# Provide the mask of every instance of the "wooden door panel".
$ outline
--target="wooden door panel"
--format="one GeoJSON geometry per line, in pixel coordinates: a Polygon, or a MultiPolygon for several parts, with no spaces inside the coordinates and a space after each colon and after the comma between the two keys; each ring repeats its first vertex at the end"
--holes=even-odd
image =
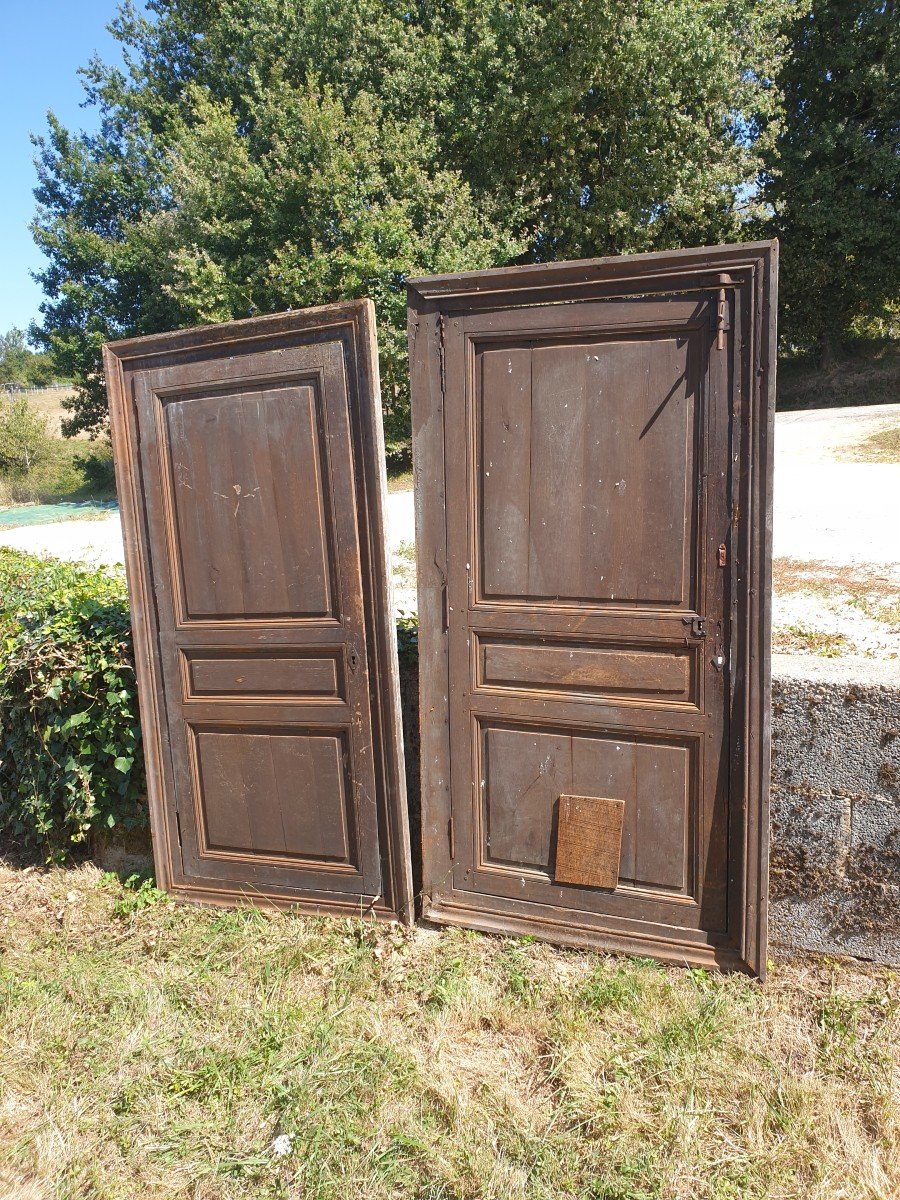
{"type": "Polygon", "coordinates": [[[631,341],[581,342],[481,350],[478,399],[480,438],[473,460],[480,464],[481,592],[485,597],[537,601],[615,602],[678,607],[686,602],[696,522],[692,481],[695,436],[696,382],[688,377],[689,337],[645,337],[631,341]]]}
{"type": "Polygon", "coordinates": [[[695,897],[696,862],[695,835],[698,824],[697,738],[661,741],[637,734],[579,733],[538,727],[530,729],[482,723],[481,730],[483,788],[480,824],[481,855],[475,869],[493,869],[510,876],[519,895],[527,889],[536,897],[552,903],[569,894],[554,883],[554,858],[557,812],[560,795],[593,795],[624,801],[625,811],[622,836],[619,887],[638,886],[644,889],[695,897]],[[532,873],[522,885],[521,867],[532,873]]]}
{"type": "Polygon", "coordinates": [[[221,650],[202,648],[183,652],[184,699],[195,699],[204,697],[277,699],[319,702],[324,699],[346,700],[342,675],[342,656],[338,650],[332,652],[306,649],[293,649],[262,651],[235,651],[228,648],[221,650]]]}
{"type": "Polygon", "coordinates": [[[179,895],[222,901],[249,895],[258,901],[409,917],[410,890],[396,672],[383,521],[383,460],[370,305],[362,303],[114,344],[106,350],[136,635],[149,661],[139,673],[158,876],[179,895]]]}
{"type": "Polygon", "coordinates": [[[697,648],[681,643],[669,645],[621,645],[578,638],[544,638],[539,642],[519,637],[500,638],[476,632],[474,639],[476,656],[476,691],[513,690],[573,697],[605,697],[654,704],[684,703],[696,709],[698,701],[699,652],[697,648]]]}
{"type": "Polygon", "coordinates": [[[335,558],[326,514],[328,508],[323,459],[321,401],[314,385],[273,387],[263,384],[235,393],[167,397],[163,407],[176,545],[185,591],[184,618],[333,616],[331,575],[335,558]]]}
{"type": "Polygon", "coordinates": [[[200,852],[217,852],[233,858],[248,856],[278,857],[286,860],[329,861],[357,868],[356,842],[346,776],[347,746],[344,730],[337,733],[297,729],[230,732],[220,727],[192,729],[202,833],[200,852]]]}
{"type": "Polygon", "coordinates": [[[766,728],[767,639],[769,552],[767,530],[775,250],[764,244],[418,280],[409,285],[419,560],[425,914],[435,919],[763,972],[765,943],[766,753],[758,743],[766,728]],[[563,802],[566,838],[572,819],[618,874],[615,887],[589,887],[584,881],[610,878],[566,851],[565,882],[554,875],[563,802]]]}

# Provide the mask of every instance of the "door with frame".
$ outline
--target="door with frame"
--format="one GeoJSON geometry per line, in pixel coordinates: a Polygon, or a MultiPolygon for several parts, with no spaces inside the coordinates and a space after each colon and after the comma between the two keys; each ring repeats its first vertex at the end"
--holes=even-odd
{"type": "Polygon", "coordinates": [[[770,528],[777,246],[759,243],[412,280],[409,287],[420,622],[424,914],[438,921],[652,955],[665,960],[764,972],[766,939],[770,528]],[[611,860],[611,880],[598,868],[611,860]]]}

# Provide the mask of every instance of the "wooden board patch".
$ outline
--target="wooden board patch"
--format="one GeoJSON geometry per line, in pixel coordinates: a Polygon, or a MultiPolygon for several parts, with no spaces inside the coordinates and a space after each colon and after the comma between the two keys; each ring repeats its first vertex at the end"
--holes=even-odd
{"type": "Polygon", "coordinates": [[[618,884],[625,801],[599,797],[560,795],[555,872],[555,882],[614,890],[618,884]]]}

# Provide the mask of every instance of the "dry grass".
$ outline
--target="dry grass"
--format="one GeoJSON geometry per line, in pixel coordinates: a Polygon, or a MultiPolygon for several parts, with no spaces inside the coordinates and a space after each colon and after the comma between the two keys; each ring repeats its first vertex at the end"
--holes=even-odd
{"type": "Polygon", "coordinates": [[[75,395],[74,389],[68,388],[46,388],[27,393],[27,399],[30,405],[47,419],[49,432],[56,437],[61,437],[61,422],[68,414],[63,406],[63,402],[75,395]]]}
{"type": "Polygon", "coordinates": [[[900,584],[894,571],[861,565],[842,566],[816,561],[801,562],[780,558],[773,562],[773,589],[775,598],[773,628],[773,649],[780,651],[809,653],[829,657],[859,653],[877,657],[896,657],[900,632],[900,584]]]}
{"type": "Polygon", "coordinates": [[[404,492],[413,490],[413,474],[412,470],[406,470],[398,471],[390,470],[388,476],[388,489],[389,493],[404,492]]]}
{"type": "Polygon", "coordinates": [[[775,964],[768,984],[554,949],[523,940],[246,912],[210,912],[172,905],[149,887],[129,888],[89,866],[45,871],[0,867],[0,1029],[0,1193],[5,1197],[222,1200],[241,1197],[361,1200],[598,1200],[892,1197],[900,1191],[900,986],[889,970],[802,960],[775,964]]]}
{"type": "Polygon", "coordinates": [[[895,339],[874,341],[860,341],[850,355],[826,368],[807,358],[780,358],[778,365],[778,409],[797,409],[869,405],[896,402],[900,391],[900,343],[895,339]]]}
{"type": "Polygon", "coordinates": [[[839,657],[843,655],[856,653],[858,649],[857,645],[843,634],[823,631],[801,622],[778,627],[773,633],[773,649],[779,652],[794,653],[808,653],[823,657],[839,657]]]}
{"type": "Polygon", "coordinates": [[[900,463],[900,424],[880,428],[862,441],[844,449],[841,455],[845,460],[861,462],[877,462],[900,463]]]}

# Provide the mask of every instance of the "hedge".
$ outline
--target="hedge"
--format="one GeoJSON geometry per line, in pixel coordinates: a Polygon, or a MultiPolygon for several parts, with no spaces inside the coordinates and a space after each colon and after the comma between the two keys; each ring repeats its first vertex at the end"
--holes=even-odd
{"type": "MultiPolygon", "coordinates": [[[[88,843],[94,834],[146,827],[145,783],[126,584],[122,569],[92,568],[0,548],[0,829],[21,843],[40,847],[50,855],[88,843]]],[[[418,654],[416,617],[404,614],[397,622],[399,658],[404,673],[415,672],[418,654]]]]}
{"type": "Polygon", "coordinates": [[[51,853],[87,842],[92,834],[118,827],[130,829],[146,826],[145,782],[125,580],[122,569],[94,569],[0,547],[0,828],[19,842],[40,847],[51,853]]]}

